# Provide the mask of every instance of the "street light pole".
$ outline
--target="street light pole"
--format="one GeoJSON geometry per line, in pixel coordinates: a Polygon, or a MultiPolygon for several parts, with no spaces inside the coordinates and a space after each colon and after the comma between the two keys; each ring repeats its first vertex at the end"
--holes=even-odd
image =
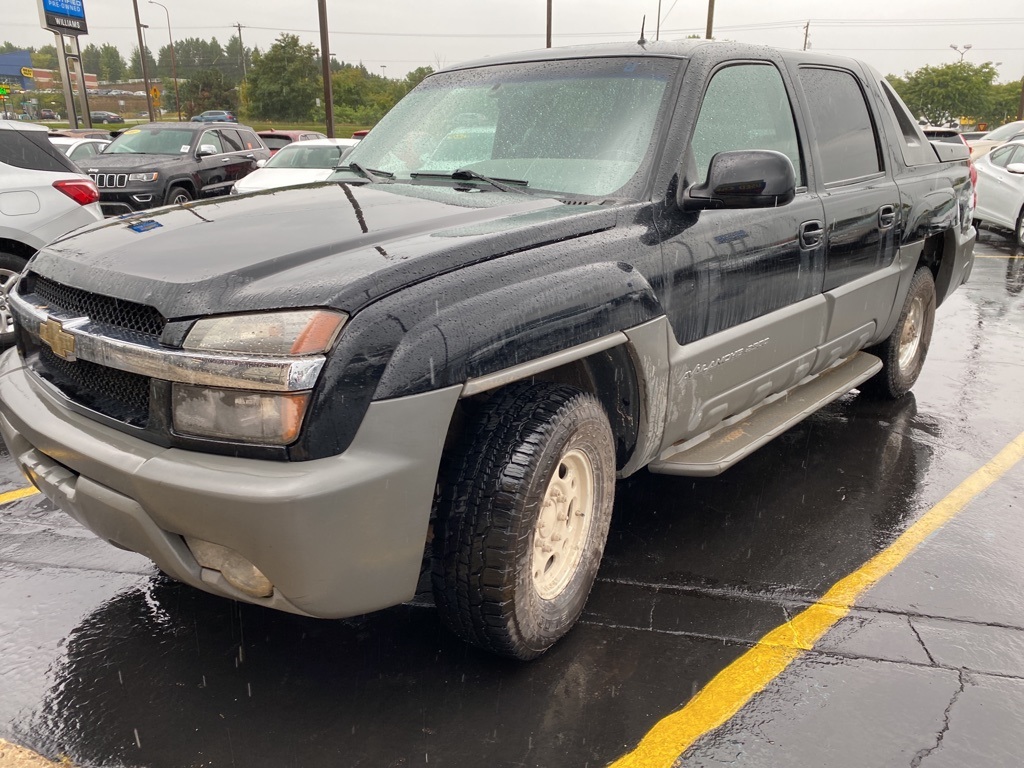
{"type": "Polygon", "coordinates": [[[141,67],[146,94],[148,114],[150,122],[156,122],[150,86],[145,53],[145,45],[139,13],[138,0],[132,0],[138,41],[141,67]]]}
{"type": "Polygon", "coordinates": [[[326,0],[318,0],[318,10],[321,52],[322,74],[325,106],[326,130],[328,137],[334,138],[335,132],[333,109],[333,96],[330,67],[328,25],[326,0]]]}
{"type": "Polygon", "coordinates": [[[962,52],[961,50],[961,46],[951,44],[948,46],[960,55],[960,63],[962,63],[967,52],[973,47],[972,44],[966,44],[962,46],[962,52]]]}
{"type": "Polygon", "coordinates": [[[178,116],[178,120],[181,121],[180,99],[178,93],[178,82],[176,70],[176,61],[175,52],[169,17],[169,12],[167,7],[163,4],[154,0],[147,0],[151,4],[159,5],[165,12],[167,23],[172,69],[172,76],[174,84],[175,94],[175,98],[178,116]]]}

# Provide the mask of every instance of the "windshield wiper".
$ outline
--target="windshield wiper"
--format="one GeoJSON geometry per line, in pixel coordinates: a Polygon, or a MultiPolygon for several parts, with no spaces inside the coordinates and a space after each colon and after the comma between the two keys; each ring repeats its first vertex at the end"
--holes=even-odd
{"type": "Polygon", "coordinates": [[[390,172],[376,169],[369,169],[356,162],[349,162],[348,164],[340,166],[336,169],[343,170],[353,170],[366,178],[370,181],[376,183],[381,183],[394,178],[394,174],[390,172]]]}
{"type": "Polygon", "coordinates": [[[470,169],[458,169],[451,173],[414,172],[410,174],[410,178],[450,178],[456,180],[478,180],[487,183],[504,192],[515,192],[523,194],[530,194],[522,188],[528,186],[528,181],[525,180],[489,177],[470,169]]]}

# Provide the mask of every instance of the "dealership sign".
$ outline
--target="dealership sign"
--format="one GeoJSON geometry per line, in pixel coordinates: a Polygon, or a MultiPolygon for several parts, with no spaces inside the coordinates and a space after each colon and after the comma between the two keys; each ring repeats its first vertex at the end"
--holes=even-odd
{"type": "Polygon", "coordinates": [[[88,33],[84,8],[83,0],[39,0],[40,21],[43,28],[58,33],[73,35],[84,34],[88,33]]]}

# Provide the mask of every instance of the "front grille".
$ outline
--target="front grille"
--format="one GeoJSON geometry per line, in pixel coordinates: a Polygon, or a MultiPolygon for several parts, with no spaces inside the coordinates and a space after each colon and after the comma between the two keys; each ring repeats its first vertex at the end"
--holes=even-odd
{"type": "Polygon", "coordinates": [[[40,345],[35,371],[75,402],[109,417],[137,427],[145,427],[148,422],[150,402],[150,378],[140,375],[106,367],[82,360],[71,362],[58,357],[45,345],[40,345]]]}
{"type": "Polygon", "coordinates": [[[93,180],[97,187],[102,189],[109,188],[122,188],[127,185],[128,175],[123,173],[119,174],[113,173],[92,173],[88,175],[93,180]]]}
{"type": "Polygon", "coordinates": [[[146,335],[159,337],[162,333],[167,320],[153,307],[89,292],[66,286],[31,272],[18,291],[22,293],[33,293],[49,306],[77,316],[88,316],[91,320],[146,335]]]}

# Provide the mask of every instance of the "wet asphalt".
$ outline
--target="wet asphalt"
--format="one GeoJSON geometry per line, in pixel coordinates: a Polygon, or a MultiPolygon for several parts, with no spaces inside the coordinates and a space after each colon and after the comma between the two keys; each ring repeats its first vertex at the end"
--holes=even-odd
{"type": "MultiPolygon", "coordinates": [[[[896,403],[867,402],[854,393],[816,414],[719,478],[694,480],[642,473],[618,485],[615,518],[601,573],[581,624],[549,653],[528,665],[498,660],[463,645],[445,633],[427,600],[351,620],[319,621],[237,604],[171,582],[141,557],[103,544],[36,495],[0,507],[0,737],[81,766],[412,766],[588,768],[607,765],[632,748],[659,719],[681,707],[724,667],[883,548],[1024,430],[1021,351],[1024,347],[1024,259],[1003,235],[982,231],[973,278],[939,309],[929,359],[913,394],[896,403]]],[[[856,608],[720,728],[699,738],[677,761],[681,766],[1008,766],[1024,766],[1024,527],[1021,522],[1024,465],[1017,465],[858,600],[856,608]]],[[[7,454],[0,457],[0,494],[26,485],[7,454]]]]}

